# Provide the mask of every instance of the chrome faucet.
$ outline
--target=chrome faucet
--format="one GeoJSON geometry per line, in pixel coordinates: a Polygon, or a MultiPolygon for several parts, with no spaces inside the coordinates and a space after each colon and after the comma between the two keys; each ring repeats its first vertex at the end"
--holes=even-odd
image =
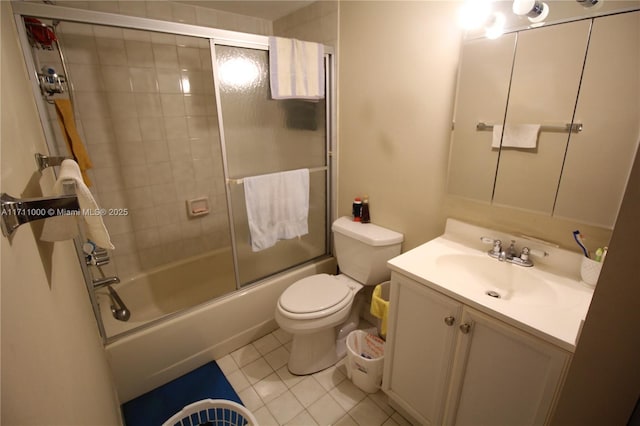
{"type": "Polygon", "coordinates": [[[116,276],[112,276],[110,277],[105,277],[101,279],[93,279],[92,284],[94,289],[98,289],[107,286],[120,283],[120,279],[116,276]]]}
{"type": "Polygon", "coordinates": [[[493,248],[488,251],[488,255],[501,261],[506,261],[520,266],[529,267],[533,267],[533,262],[529,259],[530,251],[529,247],[523,247],[519,254],[518,253],[516,247],[516,241],[512,240],[507,252],[503,250],[501,240],[485,237],[481,237],[481,241],[488,244],[493,244],[493,248]]]}

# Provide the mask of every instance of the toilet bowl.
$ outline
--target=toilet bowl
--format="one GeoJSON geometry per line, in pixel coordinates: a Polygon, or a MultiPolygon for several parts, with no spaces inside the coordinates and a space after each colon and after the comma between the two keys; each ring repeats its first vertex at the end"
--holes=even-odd
{"type": "Polygon", "coordinates": [[[311,374],[332,366],[345,355],[345,350],[337,350],[336,342],[338,338],[345,340],[343,334],[356,328],[359,317],[357,312],[352,312],[355,296],[364,285],[375,285],[389,279],[390,273],[386,266],[386,261],[399,254],[403,238],[402,234],[371,224],[354,223],[350,218],[343,217],[335,221],[332,227],[334,234],[336,258],[343,273],[337,275],[319,274],[310,276],[296,282],[286,289],[279,298],[275,312],[275,318],[280,327],[293,336],[288,368],[292,374],[301,375],[311,374]]]}
{"type": "Polygon", "coordinates": [[[344,323],[349,318],[355,295],[363,286],[359,283],[344,275],[338,275],[318,274],[299,280],[287,289],[279,299],[276,311],[276,320],[280,327],[294,336],[292,346],[288,369],[292,374],[301,375],[310,374],[327,368],[339,361],[336,349],[336,328],[344,323]]]}

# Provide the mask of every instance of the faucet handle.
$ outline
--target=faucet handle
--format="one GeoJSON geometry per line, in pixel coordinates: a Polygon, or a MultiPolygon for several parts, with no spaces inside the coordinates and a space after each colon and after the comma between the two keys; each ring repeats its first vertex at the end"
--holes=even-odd
{"type": "Polygon", "coordinates": [[[484,237],[480,237],[480,240],[485,244],[492,244],[493,246],[492,252],[496,254],[500,254],[502,251],[502,244],[501,240],[482,236],[484,237]]]}
{"type": "Polygon", "coordinates": [[[529,260],[530,249],[527,247],[523,247],[521,251],[520,258],[521,260],[526,262],[527,261],[529,260]]]}

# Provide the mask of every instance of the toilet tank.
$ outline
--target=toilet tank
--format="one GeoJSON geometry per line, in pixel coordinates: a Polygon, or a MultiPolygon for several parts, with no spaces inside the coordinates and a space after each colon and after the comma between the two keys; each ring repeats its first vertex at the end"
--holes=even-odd
{"type": "Polygon", "coordinates": [[[341,217],[332,224],[336,258],[341,272],[364,285],[375,285],[390,279],[390,271],[385,263],[389,260],[400,254],[403,235],[397,232],[369,223],[365,224],[358,222],[354,222],[350,217],[341,217]]]}

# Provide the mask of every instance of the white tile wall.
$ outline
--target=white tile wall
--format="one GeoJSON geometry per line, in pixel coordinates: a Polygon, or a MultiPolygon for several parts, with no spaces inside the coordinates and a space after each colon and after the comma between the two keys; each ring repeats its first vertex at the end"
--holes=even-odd
{"type": "MultiPolygon", "coordinates": [[[[211,65],[208,44],[195,38],[179,37],[62,22],[58,28],[75,95],[77,124],[94,164],[90,174],[94,181],[92,190],[104,208],[129,208],[129,217],[105,217],[116,247],[111,268],[124,280],[146,269],[182,259],[200,252],[226,246],[230,243],[225,205],[224,185],[214,183],[215,179],[222,179],[222,162],[219,144],[213,85],[204,82],[211,79],[211,65]],[[208,196],[213,207],[210,216],[189,219],[186,209],[186,198],[208,196]]],[[[114,4],[133,14],[146,14],[146,8],[109,2],[90,2],[89,7],[95,10],[114,11],[114,4]]],[[[191,7],[171,7],[182,20],[196,19],[191,7]]],[[[56,58],[48,52],[39,51],[41,64],[56,58]]],[[[60,135],[52,106],[50,112],[53,128],[60,135]]]]}

